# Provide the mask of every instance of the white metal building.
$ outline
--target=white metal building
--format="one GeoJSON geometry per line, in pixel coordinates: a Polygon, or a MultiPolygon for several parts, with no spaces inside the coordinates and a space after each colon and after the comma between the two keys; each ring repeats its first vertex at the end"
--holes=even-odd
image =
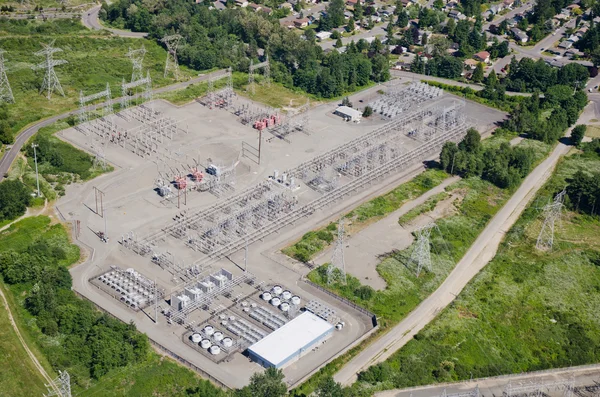
{"type": "Polygon", "coordinates": [[[334,326],[310,312],[306,311],[248,348],[249,357],[254,361],[266,367],[282,368],[290,364],[295,361],[317,344],[323,341],[333,333],[334,326]]]}
{"type": "Polygon", "coordinates": [[[343,118],[348,121],[356,122],[360,121],[362,115],[360,111],[354,109],[347,106],[339,106],[333,113],[343,118]]]}

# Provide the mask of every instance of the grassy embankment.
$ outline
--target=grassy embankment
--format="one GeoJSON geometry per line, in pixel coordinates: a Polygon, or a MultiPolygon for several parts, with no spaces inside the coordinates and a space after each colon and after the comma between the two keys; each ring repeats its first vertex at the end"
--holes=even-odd
{"type": "Polygon", "coordinates": [[[569,211],[565,212],[555,230],[554,249],[549,252],[540,252],[534,248],[543,220],[542,207],[567,184],[567,179],[580,168],[590,172],[600,172],[600,159],[580,156],[576,154],[562,160],[550,181],[546,184],[507,235],[496,256],[471,282],[448,308],[403,348],[384,363],[370,369],[360,377],[362,381],[354,387],[362,388],[368,384],[372,391],[386,389],[491,376],[598,362],[600,358],[600,318],[597,314],[600,310],[600,218],[569,211]]]}

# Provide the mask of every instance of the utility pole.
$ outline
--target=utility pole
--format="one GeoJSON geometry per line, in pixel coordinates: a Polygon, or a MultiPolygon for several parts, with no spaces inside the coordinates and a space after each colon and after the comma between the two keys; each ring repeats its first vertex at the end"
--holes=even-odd
{"type": "Polygon", "coordinates": [[[258,154],[258,165],[260,165],[261,159],[261,154],[262,136],[262,130],[259,130],[259,137],[258,154]]]}
{"type": "Polygon", "coordinates": [[[104,217],[104,213],[103,200],[104,192],[103,192],[96,187],[94,187],[95,197],[96,210],[96,214],[102,216],[100,217],[104,217]],[[99,211],[98,202],[98,198],[100,198],[100,206],[101,214],[99,211]]]}
{"type": "Polygon", "coordinates": [[[37,192],[37,197],[40,197],[39,178],[38,170],[37,159],[36,149],[38,146],[38,144],[34,143],[32,143],[32,147],[34,151],[34,158],[36,174],[37,192]]]}

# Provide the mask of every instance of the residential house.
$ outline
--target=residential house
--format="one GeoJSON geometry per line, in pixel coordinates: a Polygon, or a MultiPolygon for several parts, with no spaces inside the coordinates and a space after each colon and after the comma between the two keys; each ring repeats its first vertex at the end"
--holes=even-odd
{"type": "Polygon", "coordinates": [[[323,31],[316,34],[316,38],[320,41],[325,40],[331,37],[332,33],[331,32],[327,32],[323,31]]]}
{"type": "Polygon", "coordinates": [[[260,11],[262,8],[262,6],[258,4],[252,3],[250,4],[248,4],[248,8],[249,8],[256,12],[260,11]]]}
{"type": "Polygon", "coordinates": [[[490,53],[486,51],[481,51],[473,55],[473,59],[487,64],[490,60],[490,53]]]}
{"type": "Polygon", "coordinates": [[[293,21],[294,27],[299,28],[304,28],[308,26],[309,25],[309,21],[308,18],[301,18],[293,21]]]}
{"type": "Polygon", "coordinates": [[[272,9],[268,7],[264,6],[262,6],[260,10],[262,12],[267,15],[271,15],[272,13],[272,9]]]}
{"type": "Polygon", "coordinates": [[[401,0],[401,4],[402,3],[404,7],[408,7],[409,5],[413,4],[413,1],[409,0],[401,0]]]}
{"type": "Polygon", "coordinates": [[[555,15],[555,17],[554,18],[560,21],[565,21],[569,19],[570,19],[570,13],[565,13],[561,12],[560,14],[555,15]]]}
{"type": "Polygon", "coordinates": [[[512,27],[511,32],[516,41],[523,43],[526,43],[528,40],[529,39],[526,33],[521,30],[517,28],[513,28],[512,27]]]}
{"type": "Polygon", "coordinates": [[[292,29],[294,28],[294,24],[293,21],[290,20],[280,19],[280,25],[285,28],[292,29]]]}
{"type": "Polygon", "coordinates": [[[573,44],[573,42],[568,40],[566,40],[562,42],[558,45],[559,48],[564,49],[570,49],[573,44]]]}
{"type": "Polygon", "coordinates": [[[580,8],[580,6],[576,4],[572,4],[568,6],[567,5],[566,9],[569,10],[570,14],[572,15],[577,12],[575,10],[581,9],[580,8]]]}
{"type": "Polygon", "coordinates": [[[504,0],[503,4],[505,8],[512,9],[514,5],[514,0],[504,0]]]}
{"type": "Polygon", "coordinates": [[[513,27],[517,25],[518,21],[517,22],[516,18],[510,18],[506,20],[507,24],[507,26],[512,28],[513,27]]]}
{"type": "Polygon", "coordinates": [[[235,0],[235,5],[239,7],[247,7],[248,5],[248,1],[246,0],[235,0]]]}
{"type": "Polygon", "coordinates": [[[448,13],[448,17],[451,18],[452,18],[458,21],[466,18],[466,16],[459,11],[457,10],[453,10],[448,13]]]}
{"type": "Polygon", "coordinates": [[[462,63],[464,64],[464,68],[467,69],[474,70],[476,67],[480,62],[474,59],[467,59],[462,63]]]}

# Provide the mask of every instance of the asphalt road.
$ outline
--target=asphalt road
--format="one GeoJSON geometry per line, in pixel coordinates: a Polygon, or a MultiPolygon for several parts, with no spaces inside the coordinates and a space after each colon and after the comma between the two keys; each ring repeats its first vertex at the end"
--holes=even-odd
{"type": "Polygon", "coordinates": [[[427,298],[402,321],[388,332],[370,345],[344,366],[333,378],[344,385],[349,385],[357,380],[357,374],[371,366],[387,359],[410,340],[445,308],[449,305],[468,283],[494,256],[505,234],[516,221],[529,202],[552,174],[554,168],[560,158],[568,152],[569,147],[560,142],[547,159],[534,169],[500,211],[495,215],[470,248],[439,288],[427,298]]]}
{"type": "MultiPolygon", "coordinates": [[[[9,169],[15,159],[23,146],[38,130],[55,122],[66,118],[77,113],[79,109],[76,109],[38,122],[25,129],[16,137],[15,142],[0,160],[0,181],[2,181],[9,169]]],[[[153,90],[153,94],[158,94],[166,92],[173,91],[185,88],[190,85],[206,80],[209,75],[207,74],[185,81],[166,86],[153,90]]],[[[220,70],[210,73],[215,74],[223,73],[225,70],[220,70]]],[[[114,98],[113,102],[118,101],[118,98],[114,98]]]]}
{"type": "Polygon", "coordinates": [[[116,35],[121,37],[130,38],[142,38],[147,37],[148,34],[143,32],[133,32],[111,28],[107,28],[102,25],[99,20],[99,12],[102,6],[98,5],[83,13],[81,20],[83,25],[92,30],[107,30],[116,35]]]}

